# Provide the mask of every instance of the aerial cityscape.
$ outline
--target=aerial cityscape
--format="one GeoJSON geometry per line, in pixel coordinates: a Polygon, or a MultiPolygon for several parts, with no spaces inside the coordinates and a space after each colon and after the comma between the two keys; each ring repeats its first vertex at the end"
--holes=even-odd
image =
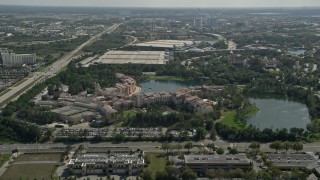
{"type": "Polygon", "coordinates": [[[233,179],[256,180],[320,180],[320,1],[312,0],[301,1],[249,0],[230,1],[178,0],[155,2],[142,0],[104,1],[55,1],[3,0],[0,4],[0,180],[71,180],[75,179],[88,180],[188,180],[233,179]]]}

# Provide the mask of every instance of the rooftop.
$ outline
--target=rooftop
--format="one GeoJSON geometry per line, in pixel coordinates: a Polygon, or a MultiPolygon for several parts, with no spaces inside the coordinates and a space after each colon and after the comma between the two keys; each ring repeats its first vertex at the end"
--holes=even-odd
{"type": "Polygon", "coordinates": [[[135,64],[165,64],[167,60],[166,60],[164,51],[110,51],[102,55],[98,60],[94,60],[93,63],[104,64],[126,64],[130,63],[135,64]]]}
{"type": "Polygon", "coordinates": [[[186,155],[184,156],[186,164],[191,164],[195,163],[200,164],[198,163],[213,164],[227,163],[234,164],[250,164],[250,163],[249,159],[244,155],[246,154],[240,154],[236,155],[186,155]]]}
{"type": "Polygon", "coordinates": [[[136,44],[134,45],[136,46],[147,47],[151,47],[168,48],[174,48],[174,46],[176,47],[180,47],[189,46],[193,44],[193,41],[189,41],[175,40],[155,40],[157,41],[152,41],[136,44]]]}

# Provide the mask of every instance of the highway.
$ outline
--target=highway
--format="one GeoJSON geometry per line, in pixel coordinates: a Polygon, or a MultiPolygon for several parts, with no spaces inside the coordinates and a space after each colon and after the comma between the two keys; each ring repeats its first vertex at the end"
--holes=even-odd
{"type": "Polygon", "coordinates": [[[78,47],[55,62],[47,68],[41,72],[35,72],[30,75],[24,82],[15,86],[15,85],[9,88],[11,90],[0,96],[0,108],[1,108],[5,107],[8,102],[15,100],[19,97],[29,89],[33,87],[37,82],[41,82],[47,79],[56,75],[62,69],[67,66],[70,61],[71,61],[73,56],[76,54],[86,46],[92,43],[97,40],[100,36],[106,33],[110,33],[117,29],[121,24],[116,24],[106,29],[100,33],[92,37],[87,41],[79,46],[78,47]]]}
{"type": "MultiPolygon", "coordinates": [[[[160,149],[162,142],[146,141],[142,141],[140,142],[125,142],[119,143],[107,142],[93,143],[87,142],[70,144],[73,148],[77,148],[81,143],[85,147],[128,147],[132,149],[141,149],[146,152],[164,152],[164,150],[160,149]]],[[[22,149],[45,149],[57,147],[66,147],[68,144],[60,143],[48,143],[38,144],[34,143],[32,144],[6,144],[0,145],[0,153],[10,153],[12,150],[17,148],[22,149]]],[[[229,146],[234,146],[240,151],[244,152],[249,147],[250,143],[243,142],[237,143],[232,143],[224,141],[219,140],[215,141],[207,140],[197,142],[193,142],[193,145],[202,145],[200,144],[206,145],[209,143],[214,143],[216,146],[221,147],[226,151],[229,146]]],[[[320,143],[305,143],[303,150],[305,152],[313,152],[315,153],[320,151],[320,143]]],[[[275,151],[269,148],[269,143],[262,143],[260,149],[264,152],[273,152],[275,151]]],[[[194,147],[191,151],[195,152],[199,151],[200,148],[194,147]]],[[[180,142],[172,142],[169,144],[177,144],[180,142]]],[[[181,145],[185,146],[183,145],[187,142],[181,142],[181,145]]],[[[186,149],[182,149],[182,151],[187,151],[186,149]]]]}

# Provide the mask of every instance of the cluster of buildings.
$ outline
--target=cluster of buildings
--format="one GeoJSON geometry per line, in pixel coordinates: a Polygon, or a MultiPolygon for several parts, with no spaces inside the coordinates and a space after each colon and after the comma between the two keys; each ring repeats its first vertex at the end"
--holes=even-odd
{"type": "Polygon", "coordinates": [[[60,120],[66,121],[69,123],[73,123],[81,121],[87,121],[100,120],[105,121],[108,123],[112,123],[117,116],[119,111],[134,107],[139,108],[154,104],[169,104],[167,103],[183,104],[190,108],[190,111],[207,114],[212,112],[217,103],[208,99],[214,99],[227,96],[226,95],[224,86],[198,86],[180,89],[173,93],[168,91],[162,92],[155,92],[145,93],[139,92],[140,88],[136,86],[136,81],[132,78],[123,74],[118,73],[114,76],[122,82],[110,88],[101,88],[99,84],[96,84],[96,88],[94,96],[85,92],[72,96],[67,93],[61,93],[57,101],[50,100],[46,101],[38,101],[36,105],[54,107],[51,111],[60,117],[60,120]]]}
{"type": "Polygon", "coordinates": [[[89,148],[86,154],[81,154],[74,158],[69,161],[68,166],[69,172],[76,175],[99,175],[114,174],[129,175],[133,175],[141,173],[143,169],[145,164],[144,157],[144,152],[140,151],[134,152],[127,152],[126,148],[122,148],[121,147],[119,151],[115,150],[118,148],[102,148],[104,147],[99,148],[93,147],[95,148],[89,148]],[[90,149],[96,149],[92,152],[90,149]]]}
{"type": "MultiPolygon", "coordinates": [[[[88,128],[84,129],[74,128],[62,128],[60,131],[55,134],[55,139],[60,140],[67,139],[71,137],[76,137],[81,138],[92,139],[95,137],[108,138],[112,138],[116,135],[121,134],[125,136],[123,137],[130,138],[144,137],[149,138],[159,138],[166,134],[166,133],[170,133],[174,132],[178,133],[182,132],[177,130],[176,131],[166,130],[168,129],[156,128],[116,128],[112,129],[104,128],[88,128]]],[[[196,133],[195,131],[194,134],[196,133]]]]}
{"type": "MultiPolygon", "coordinates": [[[[240,54],[236,54],[228,57],[228,63],[231,64],[238,65],[242,65],[247,66],[250,61],[256,57],[252,57],[254,56],[247,58],[249,57],[241,56],[240,54]]],[[[277,68],[278,62],[278,60],[274,58],[270,59],[268,57],[264,57],[259,59],[265,68],[277,68]]]]}
{"type": "Polygon", "coordinates": [[[5,67],[10,67],[21,66],[25,64],[26,65],[31,65],[36,64],[36,54],[19,54],[3,52],[1,54],[2,61],[2,65],[5,67]]]}

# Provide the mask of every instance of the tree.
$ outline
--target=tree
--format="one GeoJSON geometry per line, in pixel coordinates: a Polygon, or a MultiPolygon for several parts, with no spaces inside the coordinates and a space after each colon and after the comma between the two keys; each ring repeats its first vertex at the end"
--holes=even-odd
{"type": "Polygon", "coordinates": [[[258,142],[253,142],[249,145],[249,149],[250,147],[252,150],[252,154],[255,158],[256,157],[260,150],[260,143],[258,142]]]}
{"type": "Polygon", "coordinates": [[[230,173],[230,177],[233,178],[242,178],[246,175],[245,174],[242,169],[237,168],[237,169],[231,171],[230,173]]]}
{"type": "Polygon", "coordinates": [[[190,141],[186,143],[184,147],[187,149],[188,149],[188,154],[190,151],[190,150],[193,146],[192,141],[191,143],[190,141]]]}
{"type": "Polygon", "coordinates": [[[258,175],[258,179],[265,180],[272,180],[272,176],[266,171],[259,171],[257,177],[258,175]]]}
{"type": "Polygon", "coordinates": [[[210,120],[206,122],[206,130],[208,131],[212,130],[212,129],[214,126],[214,121],[212,120],[210,120]]]}
{"type": "Polygon", "coordinates": [[[286,141],[283,143],[283,147],[286,151],[286,154],[288,150],[292,148],[292,143],[288,141],[286,141]]]}
{"type": "Polygon", "coordinates": [[[292,144],[292,149],[296,151],[297,152],[303,150],[303,144],[300,142],[296,142],[292,144]]]}
{"type": "Polygon", "coordinates": [[[221,148],[219,148],[216,150],[217,154],[221,155],[224,154],[224,149],[220,147],[221,148]]]}
{"type": "Polygon", "coordinates": [[[205,139],[206,135],[206,131],[205,128],[201,127],[197,129],[196,132],[196,138],[197,140],[201,140],[205,139]]]}
{"type": "Polygon", "coordinates": [[[215,169],[211,169],[207,171],[206,175],[209,179],[213,179],[217,177],[217,171],[215,169]]]}
{"type": "Polygon", "coordinates": [[[229,154],[238,154],[238,150],[235,148],[230,148],[229,150],[229,154]]]}
{"type": "Polygon", "coordinates": [[[255,170],[249,170],[251,171],[247,171],[245,174],[244,179],[247,180],[254,180],[258,179],[257,176],[257,174],[255,170]]]}
{"type": "Polygon", "coordinates": [[[249,146],[249,148],[254,149],[260,149],[260,143],[258,142],[252,142],[249,146]]]}
{"type": "Polygon", "coordinates": [[[209,143],[207,146],[212,152],[216,150],[214,143],[209,143]]]}
{"type": "Polygon", "coordinates": [[[167,151],[166,152],[168,155],[168,151],[170,148],[171,147],[169,143],[165,142],[166,143],[162,143],[162,149],[167,151]]]}
{"type": "Polygon", "coordinates": [[[276,150],[276,153],[279,152],[277,151],[283,149],[282,144],[280,141],[276,141],[271,143],[270,143],[269,147],[272,149],[276,150]]]}
{"type": "Polygon", "coordinates": [[[150,170],[148,169],[146,169],[142,172],[141,177],[142,179],[145,180],[153,180],[152,174],[150,170]]]}
{"type": "Polygon", "coordinates": [[[188,167],[186,167],[183,171],[181,175],[182,180],[196,180],[197,176],[195,172],[191,169],[188,167]]]}
{"type": "Polygon", "coordinates": [[[182,145],[180,143],[176,145],[176,147],[178,151],[178,154],[181,148],[182,150],[182,145]]]}

